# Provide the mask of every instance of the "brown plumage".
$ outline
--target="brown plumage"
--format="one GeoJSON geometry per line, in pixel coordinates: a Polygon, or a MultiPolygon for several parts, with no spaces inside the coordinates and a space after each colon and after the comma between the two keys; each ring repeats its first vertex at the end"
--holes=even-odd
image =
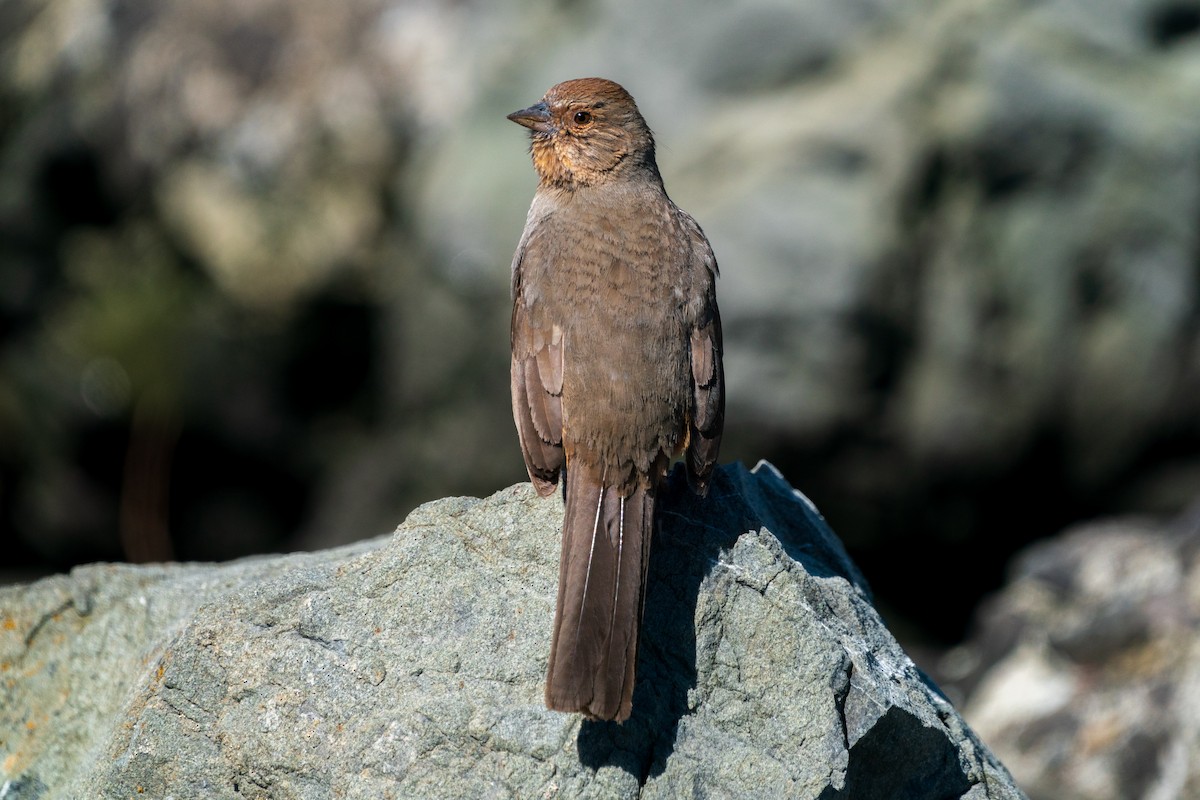
{"type": "Polygon", "coordinates": [[[655,160],[653,137],[629,93],[611,81],[589,77],[557,84],[537,104],[508,116],[531,131],[531,154],[540,182],[513,260],[512,395],[514,417],[530,479],[542,496],[552,493],[561,473],[565,478],[565,506],[558,598],[546,687],[547,707],[603,719],[626,720],[631,710],[638,636],[657,491],[672,458],[685,452],[690,487],[703,495],[717,457],[724,415],[721,330],[715,295],[716,262],[709,244],[696,222],[667,197],[655,160]]]}

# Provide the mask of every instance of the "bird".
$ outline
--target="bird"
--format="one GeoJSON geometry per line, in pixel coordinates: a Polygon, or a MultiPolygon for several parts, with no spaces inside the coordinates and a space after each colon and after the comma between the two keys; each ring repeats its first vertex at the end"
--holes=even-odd
{"type": "Polygon", "coordinates": [[[724,387],[722,331],[715,290],[718,268],[712,247],[697,222],[668,197],[655,158],[655,139],[631,95],[621,85],[601,77],[558,82],[537,103],[507,116],[530,132],[530,155],[539,181],[512,261],[511,392],[514,421],[529,478],[540,496],[552,495],[563,478],[564,513],[557,598],[545,687],[546,707],[599,720],[627,721],[631,713],[638,645],[656,501],[674,459],[683,457],[690,490],[705,496],[717,460],[724,424],[724,387]]]}

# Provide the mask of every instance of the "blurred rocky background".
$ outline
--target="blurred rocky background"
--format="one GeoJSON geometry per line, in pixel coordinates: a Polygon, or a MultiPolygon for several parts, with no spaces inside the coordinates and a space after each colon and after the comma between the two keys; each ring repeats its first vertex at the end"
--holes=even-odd
{"type": "Polygon", "coordinates": [[[535,183],[523,132],[503,118],[564,78],[602,74],[630,89],[659,137],[659,161],[673,198],[701,221],[720,260],[729,409],[723,461],[768,458],[816,502],[868,577],[894,630],[917,651],[960,642],[982,596],[1000,589],[1013,553],[1079,520],[1135,513],[1169,519],[1200,494],[1200,6],[1191,0],[996,0],[741,0],[735,3],[521,2],[242,0],[5,0],[0,18],[0,579],[21,579],[92,560],[228,559],[248,553],[325,547],[391,530],[417,502],[453,494],[483,495],[525,478],[507,404],[509,263],[535,183]]]}
{"type": "Polygon", "coordinates": [[[1032,546],[1015,561],[1008,586],[985,602],[972,638],[939,658],[943,687],[1032,798],[1063,800],[1189,800],[1200,796],[1200,578],[1200,503],[1166,524],[1143,517],[1112,518],[1073,526],[1060,535],[1032,546]]]}

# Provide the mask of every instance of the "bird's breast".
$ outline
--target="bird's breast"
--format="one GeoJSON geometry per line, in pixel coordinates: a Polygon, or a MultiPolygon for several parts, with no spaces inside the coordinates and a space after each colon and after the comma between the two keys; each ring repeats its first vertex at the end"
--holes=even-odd
{"type": "Polygon", "coordinates": [[[678,254],[671,249],[670,231],[641,219],[629,220],[617,214],[575,223],[561,238],[569,245],[556,261],[543,297],[563,329],[564,418],[568,421],[564,437],[593,452],[611,451],[606,458],[631,457],[643,469],[661,452],[674,452],[682,433],[690,389],[688,341],[678,254]]]}

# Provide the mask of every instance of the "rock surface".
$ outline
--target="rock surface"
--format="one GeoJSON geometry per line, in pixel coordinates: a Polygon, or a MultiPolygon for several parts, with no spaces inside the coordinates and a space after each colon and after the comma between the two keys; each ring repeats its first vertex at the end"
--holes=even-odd
{"type": "Polygon", "coordinates": [[[0,783],[5,800],[34,798],[627,797],[765,796],[831,798],[1021,798],[1006,772],[896,644],[872,607],[864,581],[816,510],[765,462],[751,472],[740,466],[723,467],[704,501],[687,494],[677,473],[663,499],[661,525],[653,548],[634,716],[622,726],[547,711],[540,700],[556,574],[561,503],[520,484],[486,499],[446,499],[415,510],[394,535],[327,552],[245,560],[229,564],[150,567],[91,565],[37,583],[0,589],[0,783]]]}
{"type": "Polygon", "coordinates": [[[947,688],[966,697],[963,714],[996,751],[1032,797],[1059,800],[1167,800],[1200,797],[1200,509],[1200,504],[1171,524],[1132,518],[1079,525],[1022,553],[1007,587],[987,603],[972,641],[948,656],[952,673],[957,663],[962,674],[947,688]]]}

